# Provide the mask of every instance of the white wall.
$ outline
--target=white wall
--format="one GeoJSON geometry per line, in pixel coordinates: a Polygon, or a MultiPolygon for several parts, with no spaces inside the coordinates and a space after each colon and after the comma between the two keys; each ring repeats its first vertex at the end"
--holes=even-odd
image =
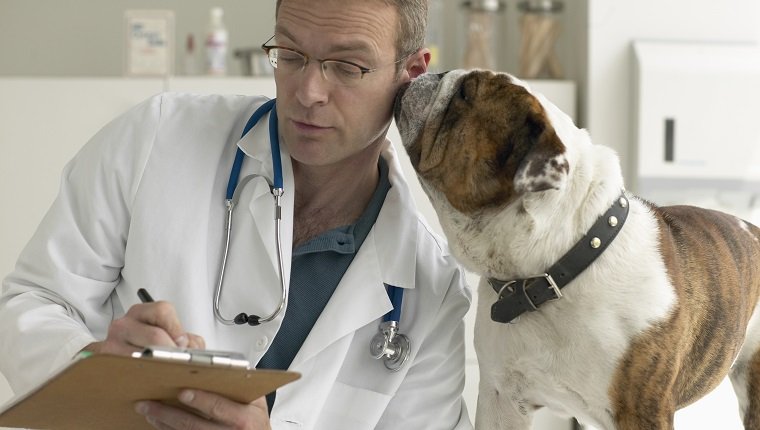
{"type": "Polygon", "coordinates": [[[633,1],[611,0],[585,0],[589,6],[586,31],[588,60],[582,86],[584,90],[581,115],[595,142],[615,148],[621,157],[627,182],[632,183],[633,156],[630,150],[633,140],[631,87],[633,58],[631,42],[638,39],[651,40],[707,41],[728,42],[732,41],[751,42],[760,42],[760,3],[756,0],[637,0],[633,1]]]}

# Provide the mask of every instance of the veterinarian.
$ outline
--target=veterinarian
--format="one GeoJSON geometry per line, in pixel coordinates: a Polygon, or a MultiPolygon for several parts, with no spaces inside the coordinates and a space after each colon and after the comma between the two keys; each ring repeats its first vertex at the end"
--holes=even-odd
{"type": "Polygon", "coordinates": [[[239,351],[260,368],[290,369],[302,373],[302,378],[251,404],[240,404],[208,392],[183,390],[177,399],[193,412],[146,400],[134,406],[155,428],[336,429],[471,429],[462,393],[464,382],[464,316],[471,302],[462,271],[439,238],[434,236],[417,213],[394,150],[385,137],[397,88],[426,71],[431,52],[424,47],[426,0],[278,0],[274,37],[265,43],[277,86],[276,103],[261,97],[163,94],[148,100],[103,127],[64,169],[59,195],[20,256],[15,271],[4,279],[0,307],[0,368],[17,394],[29,390],[83,351],[129,354],[149,345],[239,351]],[[386,315],[392,315],[402,347],[398,354],[370,354],[371,341],[387,335],[386,315]],[[136,291],[145,287],[156,301],[141,304],[136,291]]]}

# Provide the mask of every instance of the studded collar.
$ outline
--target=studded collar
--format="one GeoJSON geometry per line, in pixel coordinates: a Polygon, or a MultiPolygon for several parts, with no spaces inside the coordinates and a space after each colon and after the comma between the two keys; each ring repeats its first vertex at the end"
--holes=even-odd
{"type": "Polygon", "coordinates": [[[629,211],[629,202],[623,191],[608,210],[598,218],[586,234],[570,250],[542,275],[521,279],[505,281],[492,278],[486,279],[498,295],[498,299],[491,307],[491,317],[493,321],[504,323],[516,322],[515,319],[525,312],[536,311],[545,302],[559,299],[563,296],[560,290],[569,283],[591,264],[606,248],[616,236],[624,224],[629,211]]]}

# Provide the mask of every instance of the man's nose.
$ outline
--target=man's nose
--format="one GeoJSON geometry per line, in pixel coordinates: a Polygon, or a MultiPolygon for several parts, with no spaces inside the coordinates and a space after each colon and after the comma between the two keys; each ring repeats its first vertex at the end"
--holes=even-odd
{"type": "Polygon", "coordinates": [[[323,74],[322,66],[319,62],[313,61],[309,61],[300,73],[300,81],[297,88],[296,95],[300,103],[306,107],[327,102],[330,83],[327,82],[323,74]]]}

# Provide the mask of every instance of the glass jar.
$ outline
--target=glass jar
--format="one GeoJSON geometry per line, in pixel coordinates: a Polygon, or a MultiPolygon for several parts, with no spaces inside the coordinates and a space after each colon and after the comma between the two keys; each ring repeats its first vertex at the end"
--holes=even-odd
{"type": "Polygon", "coordinates": [[[428,15],[426,41],[426,46],[431,52],[431,57],[428,66],[428,71],[434,73],[440,73],[442,71],[442,57],[443,51],[444,21],[443,0],[428,0],[428,15]]]}
{"type": "Polygon", "coordinates": [[[504,2],[499,0],[472,0],[461,3],[466,15],[466,25],[467,33],[465,38],[466,42],[462,55],[461,66],[467,69],[477,68],[488,69],[496,69],[500,62],[500,46],[504,46],[499,31],[502,27],[499,22],[500,16],[505,8],[504,2]]]}
{"type": "Polygon", "coordinates": [[[520,20],[521,33],[520,56],[520,77],[527,79],[544,78],[559,79],[563,77],[562,68],[555,49],[555,45],[560,33],[560,26],[559,14],[563,8],[563,3],[559,0],[526,0],[519,3],[518,7],[522,13],[520,20]]]}

